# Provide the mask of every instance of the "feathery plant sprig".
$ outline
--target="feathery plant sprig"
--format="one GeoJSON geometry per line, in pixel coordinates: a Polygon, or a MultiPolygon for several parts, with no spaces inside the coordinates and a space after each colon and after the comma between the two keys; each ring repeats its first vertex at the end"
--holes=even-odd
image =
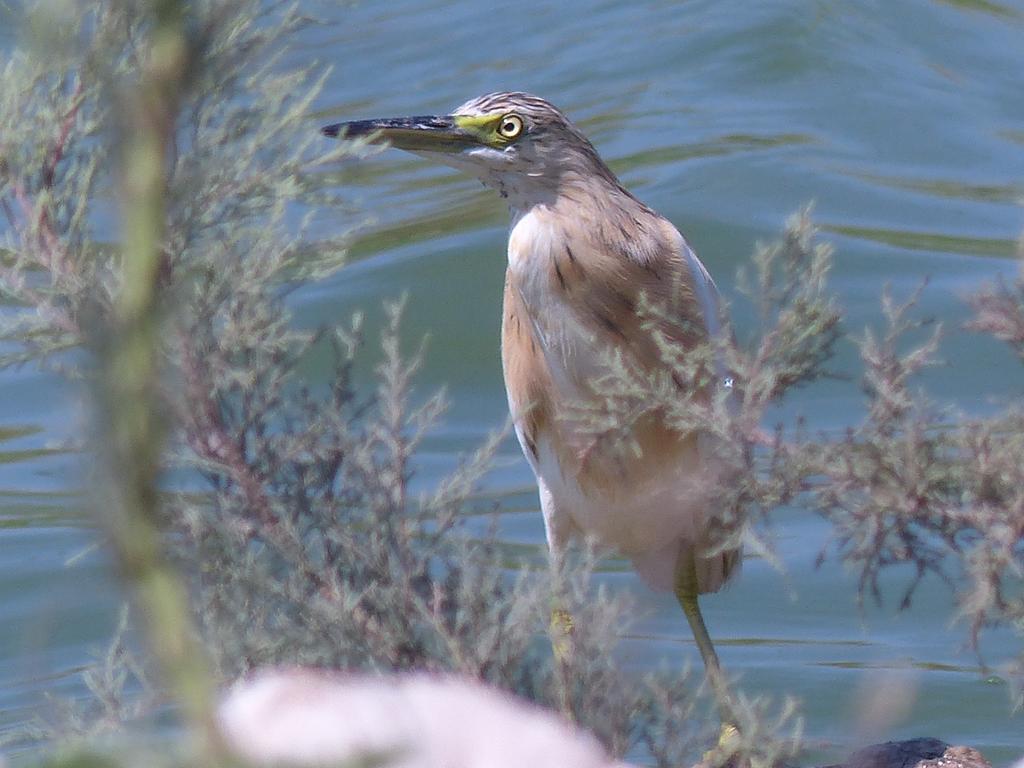
{"type": "MultiPolygon", "coordinates": [[[[677,766],[693,754],[702,708],[675,673],[639,681],[611,652],[629,613],[627,604],[590,587],[593,552],[562,564],[553,575],[524,568],[493,530],[462,515],[490,465],[501,431],[419,498],[409,491],[423,435],[444,411],[444,399],[413,393],[417,362],[399,349],[399,305],[389,306],[373,392],[354,385],[364,346],[360,320],[310,331],[297,328],[289,311],[288,291],[342,263],[345,239],[313,239],[308,212],[341,203],[315,176],[322,163],[367,150],[344,141],[323,152],[309,112],[325,76],[287,64],[287,42],[306,21],[293,5],[244,0],[166,5],[189,61],[147,45],[162,23],[142,5],[95,1],[75,6],[75,18],[53,20],[51,3],[27,8],[27,28],[46,38],[13,53],[0,76],[0,291],[12,305],[3,315],[1,366],[46,360],[101,387],[107,454],[133,468],[134,502],[123,504],[124,518],[159,527],[160,539],[131,568],[171,562],[187,579],[190,608],[176,653],[188,648],[189,621],[221,681],[266,664],[295,663],[384,671],[418,668],[469,675],[560,710],[619,754],[642,748],[661,766],[677,766]],[[553,596],[576,617],[570,656],[554,665],[544,632],[553,596]],[[170,78],[146,119],[163,122],[131,126],[124,112],[147,78],[170,78]],[[105,242],[121,177],[147,187],[125,196],[124,220],[146,218],[145,232],[123,226],[118,244],[105,242]],[[328,385],[306,382],[301,365],[313,353],[333,360],[328,385]],[[159,139],[138,156],[114,151],[155,128],[159,139]],[[161,472],[185,469],[186,489],[158,492],[161,472]],[[137,254],[149,255],[142,270],[129,270],[137,254]]],[[[831,441],[792,429],[762,430],[765,408],[794,388],[829,374],[827,364],[840,333],[840,312],[826,285],[831,256],[804,211],[789,222],[781,243],[757,248],[746,282],[762,328],[740,344],[729,332],[686,354],[657,331],[664,306],[640,305],[665,369],[642,375],[621,358],[608,358],[601,407],[576,414],[597,440],[620,440],[630,419],[659,418],[696,433],[712,448],[706,492],[717,513],[712,545],[743,540],[771,554],[752,524],[786,503],[804,502],[833,520],[839,553],[862,571],[865,591],[877,590],[881,569],[910,561],[917,575],[941,571],[951,582],[974,634],[991,622],[1024,622],[1021,598],[1024,429],[1016,412],[947,427],[911,388],[914,374],[936,354],[937,336],[909,354],[901,352],[911,307],[885,303],[890,331],[861,340],[869,413],[845,440],[831,441]]],[[[790,704],[771,714],[763,702],[742,700],[740,758],[762,767],[794,751],[790,704]]],[[[973,328],[1024,348],[1024,283],[980,293],[973,328]]],[[[108,701],[104,714],[132,711],[119,703],[121,654],[92,683],[108,701]]],[[[165,662],[163,685],[196,696],[193,721],[202,721],[210,698],[165,662]]],[[[109,472],[103,484],[113,496],[130,486],[109,472]]]]}
{"type": "MultiPolygon", "coordinates": [[[[915,318],[918,293],[900,303],[883,290],[881,313],[886,324],[880,334],[869,331],[855,341],[861,353],[867,407],[863,421],[838,440],[808,434],[801,424],[768,432],[762,427],[767,408],[798,386],[832,375],[828,365],[841,334],[841,313],[827,286],[832,250],[816,241],[808,209],[791,218],[780,242],[756,248],[749,270],[741,270],[740,287],[756,308],[761,327],[747,341],[737,340],[728,325],[717,338],[687,351],[659,332],[674,307],[642,302],[638,309],[660,350],[662,369],[641,371],[615,352],[605,356],[605,373],[596,380],[604,400],[572,414],[595,442],[606,441],[634,451],[627,438],[632,426],[643,419],[664,419],[681,430],[699,434],[710,455],[705,473],[691,491],[709,499],[711,547],[728,548],[740,543],[774,562],[771,542],[756,523],[770,521],[771,513],[787,504],[799,504],[827,517],[833,525],[831,545],[860,575],[860,596],[882,597],[879,577],[887,568],[910,565],[912,573],[899,602],[905,609],[923,578],[934,575],[950,585],[976,648],[980,631],[991,623],[1022,627],[1024,575],[1024,442],[1019,406],[987,419],[964,417],[931,401],[915,382],[923,369],[937,362],[942,339],[941,325],[919,339],[928,324],[915,318]]],[[[985,288],[970,300],[976,314],[966,329],[986,333],[1006,342],[1019,357],[1024,346],[1024,279],[985,288]]],[[[1024,654],[1013,668],[1016,707],[1023,704],[1024,654]]]]}
{"type": "MultiPolygon", "coordinates": [[[[288,5],[238,1],[166,6],[170,25],[188,33],[169,42],[172,54],[147,44],[162,22],[140,6],[96,3],[79,18],[41,25],[48,35],[60,36],[67,56],[52,59],[26,48],[6,70],[4,120],[19,113],[35,121],[35,130],[9,130],[0,184],[8,258],[0,277],[4,292],[26,308],[8,313],[6,365],[46,359],[96,385],[109,463],[131,470],[129,484],[113,472],[99,473],[107,493],[124,501],[110,540],[123,549],[127,571],[146,583],[155,572],[164,598],[178,588],[164,565],[167,557],[187,579],[193,606],[165,636],[153,631],[148,655],[164,659],[162,681],[201,734],[209,720],[210,692],[194,682],[205,654],[223,682],[259,665],[293,663],[385,671],[418,668],[468,675],[562,709],[620,753],[655,734],[664,754],[681,754],[691,734],[666,718],[692,709],[692,691],[652,680],[638,689],[609,654],[625,610],[615,601],[590,594],[588,558],[551,587],[545,573],[518,572],[494,530],[469,525],[461,514],[504,434],[499,432],[431,491],[416,499],[408,490],[420,439],[443,409],[442,397],[410,402],[416,360],[407,361],[397,346],[399,308],[390,308],[375,393],[355,390],[352,371],[362,342],[359,323],[310,331],[295,328],[286,300],[290,288],[341,263],[341,241],[311,241],[305,211],[334,205],[334,195],[321,189],[311,169],[361,148],[348,144],[324,154],[307,115],[321,82],[310,71],[289,69],[280,55],[303,19],[288,5]],[[575,631],[572,676],[555,674],[543,629],[555,590],[585,622],[575,631]],[[122,238],[116,246],[97,242],[120,178],[128,179],[122,238]],[[332,355],[334,366],[328,388],[303,382],[299,366],[312,353],[332,355]],[[161,102],[131,111],[142,124],[126,123],[123,111],[148,78],[170,78],[148,96],[161,102]],[[160,474],[171,467],[189,469],[187,490],[157,493],[160,474]],[[62,353],[79,348],[98,353],[92,359],[62,353]],[[154,523],[163,533],[156,548],[151,536],[154,523]],[[206,654],[189,645],[198,636],[206,654]],[[165,427],[170,450],[160,450],[165,427]]],[[[119,701],[128,657],[116,653],[90,677],[105,716],[133,711],[119,701]]],[[[142,599],[139,604],[155,629],[173,615],[142,599]]],[[[212,734],[196,764],[221,761],[212,734]]]]}
{"type": "Polygon", "coordinates": [[[684,349],[661,329],[672,327],[676,309],[673,298],[661,305],[644,298],[637,309],[660,354],[661,368],[642,371],[617,352],[609,352],[596,388],[603,398],[597,406],[577,409],[573,416],[591,435],[592,442],[620,443],[624,451],[634,450],[626,438],[635,423],[645,419],[663,420],[682,432],[699,434],[707,468],[692,490],[708,499],[711,547],[730,547],[742,540],[764,555],[771,555],[769,546],[752,524],[806,491],[811,470],[804,460],[814,453],[761,430],[767,408],[795,388],[828,374],[826,367],[839,336],[840,313],[825,281],[831,266],[831,248],[814,241],[815,231],[807,209],[790,219],[780,242],[756,247],[749,275],[741,272],[740,285],[757,308],[762,326],[747,344],[737,341],[724,311],[720,334],[693,348],[684,349]]]}

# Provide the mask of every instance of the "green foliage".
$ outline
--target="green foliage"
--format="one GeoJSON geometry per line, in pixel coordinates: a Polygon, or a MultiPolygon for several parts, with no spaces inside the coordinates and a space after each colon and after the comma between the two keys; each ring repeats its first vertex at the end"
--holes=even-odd
{"type": "MultiPolygon", "coordinates": [[[[740,284],[760,316],[760,332],[741,344],[727,328],[717,340],[686,352],[659,332],[676,308],[645,303],[639,308],[661,353],[662,368],[642,371],[614,352],[608,352],[598,386],[603,399],[596,407],[578,408],[573,416],[597,440],[619,445],[628,453],[631,427],[644,419],[664,419],[680,430],[700,433],[709,458],[691,493],[704,495],[714,513],[708,534],[710,547],[730,548],[741,544],[774,561],[771,543],[762,526],[781,505],[797,503],[825,516],[833,523],[833,542],[840,557],[860,574],[860,594],[882,599],[879,577],[895,565],[912,569],[899,605],[906,608],[922,578],[932,573],[950,585],[975,647],[983,627],[1002,623],[1019,628],[1024,620],[1024,421],[1018,407],[986,419],[966,418],[933,402],[913,385],[917,374],[938,361],[941,327],[923,336],[926,324],[913,319],[916,295],[900,305],[884,290],[881,309],[886,326],[880,335],[868,331],[857,341],[864,368],[862,386],[868,398],[865,419],[838,440],[806,433],[800,424],[768,433],[762,429],[767,408],[794,388],[830,374],[827,366],[840,335],[840,312],[825,282],[831,265],[831,249],[816,243],[808,210],[790,219],[780,242],[756,248],[749,273],[741,273],[740,284]]],[[[967,327],[1005,341],[1019,356],[1024,348],[1024,280],[988,287],[970,300],[977,314],[967,327]]],[[[1008,671],[1016,679],[1015,702],[1020,707],[1024,656],[1008,671]]]]}
{"type": "MultiPolygon", "coordinates": [[[[669,718],[695,713],[693,691],[675,673],[638,684],[616,662],[613,649],[626,620],[624,606],[589,589],[589,557],[570,574],[518,571],[493,530],[470,528],[460,513],[487,467],[501,434],[495,436],[448,478],[418,499],[408,493],[412,459],[425,431],[444,408],[440,396],[414,407],[408,400],[416,360],[405,362],[396,342],[399,309],[392,307],[374,394],[353,388],[353,363],[361,343],[358,319],[347,327],[296,331],[286,304],[287,289],[340,263],[339,242],[309,242],[301,208],[326,208],[339,202],[312,184],[309,169],[362,148],[348,144],[322,154],[306,114],[319,86],[309,71],[290,71],[277,57],[300,18],[287,7],[238,2],[188,5],[189,86],[160,86],[181,108],[145,117],[139,131],[153,130],[173,147],[157,198],[152,185],[118,186],[113,150],[131,129],[117,110],[145,79],[146,54],[138,41],[158,31],[130,6],[97,6],[79,38],[55,24],[55,33],[76,39],[66,60],[19,53],[4,90],[13,111],[38,112],[38,131],[10,132],[21,153],[3,168],[7,247],[13,258],[0,278],[4,291],[29,309],[10,318],[7,337],[15,346],[3,363],[45,358],[98,382],[102,436],[116,467],[131,467],[130,484],[104,472],[104,492],[134,494],[116,519],[138,534],[154,518],[163,526],[165,551],[189,580],[198,632],[223,681],[260,664],[293,663],[375,670],[429,669],[469,675],[560,709],[620,753],[644,741],[654,754],[680,755],[695,748],[695,731],[669,718]],[[98,245],[93,230],[116,190],[125,198],[124,215],[142,217],[131,251],[98,245]],[[160,424],[167,424],[172,447],[162,466],[190,469],[188,491],[151,496],[155,475],[146,457],[160,444],[160,424]],[[556,666],[544,629],[554,593],[578,618],[569,659],[556,666]],[[329,388],[312,389],[299,376],[300,364],[316,345],[329,349],[336,361],[329,388]],[[158,259],[151,269],[127,269],[158,232],[158,259]],[[142,418],[125,418],[112,394],[135,407],[142,418]],[[98,352],[93,360],[59,354],[79,347],[98,352]]],[[[123,697],[128,657],[117,653],[90,675],[101,719],[135,714],[123,697]]],[[[180,691],[179,708],[188,714],[199,690],[186,682],[197,667],[177,664],[183,645],[153,634],[149,654],[163,661],[164,684],[180,691]]],[[[129,572],[142,584],[162,557],[113,536],[129,572]]],[[[120,161],[129,176],[137,163],[153,173],[153,147],[120,161]]],[[[69,731],[89,736],[101,727],[80,718],[69,731]]],[[[142,615],[153,628],[158,606],[141,597],[142,615]]],[[[188,618],[180,615],[174,638],[188,632],[188,618]]],[[[202,731],[201,706],[192,721],[202,731]]]]}
{"type": "Polygon", "coordinates": [[[644,299],[637,308],[659,351],[661,367],[641,370],[613,350],[605,354],[605,373],[596,382],[603,401],[596,407],[577,409],[573,416],[592,434],[592,440],[621,445],[624,452],[632,449],[628,436],[633,425],[647,418],[666,422],[681,432],[700,434],[705,458],[703,470],[693,481],[692,493],[704,496],[709,514],[708,546],[730,548],[742,543],[771,558],[770,544],[754,525],[780,506],[793,501],[808,489],[808,478],[817,470],[808,463],[815,454],[812,446],[796,446],[761,430],[767,408],[791,390],[828,374],[825,368],[839,334],[840,314],[825,282],[831,266],[831,248],[814,242],[815,231],[806,209],[790,219],[780,242],[756,247],[752,262],[752,275],[741,273],[741,284],[762,320],[759,332],[747,343],[738,342],[723,311],[723,332],[696,348],[684,349],[661,329],[673,326],[678,311],[671,297],[664,305],[644,299]]]}
{"type": "MultiPolygon", "coordinates": [[[[311,241],[309,209],[342,209],[334,195],[317,187],[310,170],[365,148],[348,142],[324,153],[308,115],[320,83],[313,69],[290,68],[283,57],[290,37],[304,23],[293,7],[251,0],[185,5],[188,62],[149,77],[167,77],[153,125],[133,126],[123,115],[131,95],[145,82],[150,50],[141,43],[159,30],[134,4],[89,2],[74,17],[39,22],[44,11],[30,9],[28,28],[46,37],[14,54],[0,75],[0,213],[4,217],[0,291],[24,310],[5,313],[0,365],[43,359],[99,383],[104,453],[122,463],[138,460],[135,502],[123,505],[121,519],[160,525],[162,553],[144,553],[142,567],[167,557],[187,576],[195,628],[222,681],[262,664],[295,663],[379,671],[429,669],[471,676],[557,709],[594,733],[617,755],[642,748],[659,766],[691,760],[703,735],[695,682],[675,672],[637,679],[613,653],[630,607],[590,585],[594,554],[585,550],[551,573],[522,567],[495,534],[461,514],[478,488],[501,435],[497,434],[431,490],[415,498],[409,491],[413,461],[423,436],[444,410],[440,395],[415,405],[411,396],[418,356],[403,355],[397,342],[400,306],[389,306],[375,391],[354,386],[357,354],[364,344],[356,317],[350,324],[307,332],[295,328],[288,309],[288,289],[338,267],[344,240],[311,241]],[[99,241],[113,197],[126,198],[123,216],[150,222],[129,251],[99,241]],[[554,660],[545,630],[552,605],[559,604],[575,616],[570,653],[554,660]],[[328,387],[303,380],[301,365],[313,351],[327,350],[334,359],[328,387]],[[115,150],[131,131],[161,131],[148,151],[118,160],[115,150]],[[163,183],[140,190],[119,184],[139,164],[151,163],[163,183]],[[119,394],[133,398],[141,421],[123,425],[128,437],[116,441],[119,394]],[[139,377],[126,392],[114,351],[133,350],[139,377]],[[179,468],[189,487],[156,495],[157,472],[179,468]],[[156,256],[137,272],[127,269],[140,250],[156,256]],[[134,211],[131,202],[153,195],[147,210],[134,211]]],[[[887,330],[860,340],[868,399],[864,423],[840,441],[812,438],[797,429],[762,430],[767,407],[796,387],[822,377],[840,333],[840,313],[826,283],[831,251],[816,242],[807,211],[791,219],[780,243],[757,248],[745,282],[762,330],[753,339],[737,342],[730,333],[686,354],[657,331],[668,306],[641,306],[664,368],[643,374],[611,355],[601,385],[602,407],[575,414],[601,439],[621,441],[637,418],[661,417],[679,429],[699,432],[712,454],[702,492],[716,511],[709,543],[771,553],[758,525],[781,505],[800,501],[829,516],[839,553],[862,573],[862,590],[879,593],[878,575],[892,565],[911,563],[917,580],[931,571],[948,578],[974,635],[990,622],[1024,622],[1024,423],[1016,411],[981,420],[952,421],[912,388],[913,376],[936,357],[938,335],[903,353],[912,305],[883,304],[887,330]]],[[[739,742],[724,748],[761,767],[794,752],[792,705],[786,701],[775,713],[764,702],[739,699],[739,742]]],[[[976,298],[974,328],[1024,350],[1024,282],[990,288],[976,298]]],[[[137,714],[123,697],[127,656],[122,649],[91,674],[106,725],[137,714]]],[[[113,496],[119,483],[108,470],[105,490],[113,496]]]]}

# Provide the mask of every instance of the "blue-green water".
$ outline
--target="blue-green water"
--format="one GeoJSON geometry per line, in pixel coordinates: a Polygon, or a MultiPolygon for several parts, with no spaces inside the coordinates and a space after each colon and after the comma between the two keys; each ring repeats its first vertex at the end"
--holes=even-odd
{"type": "MultiPolygon", "coordinates": [[[[974,413],[1019,400],[1024,383],[1020,368],[998,344],[959,331],[966,294],[997,275],[1016,273],[1015,244],[1024,222],[1024,3],[987,0],[610,2],[485,4],[410,0],[325,9],[338,25],[308,31],[295,57],[333,64],[334,72],[309,130],[330,119],[444,112],[472,96],[496,89],[530,90],[554,101],[581,125],[627,185],[684,231],[727,295],[735,294],[735,270],[758,240],[772,239],[788,214],[814,199],[817,219],[837,249],[834,282],[852,330],[877,322],[882,285],[906,293],[930,277],[921,309],[946,323],[945,365],[930,371],[924,382],[935,396],[974,413]]],[[[786,574],[752,558],[732,588],[704,602],[725,665],[747,691],[800,697],[815,758],[834,758],[857,742],[858,692],[883,679],[904,682],[915,693],[910,709],[876,737],[934,736],[979,747],[998,765],[1024,753],[1024,716],[1010,717],[1006,687],[982,672],[960,626],[950,626],[951,604],[944,586],[928,581],[910,612],[855,608],[855,579],[833,563],[813,568],[828,527],[808,512],[792,511],[779,515],[775,533],[786,574]]],[[[409,293],[406,331],[410,344],[425,332],[432,336],[420,391],[447,384],[453,407],[423,455],[418,482],[427,485],[504,419],[506,409],[497,350],[506,217],[500,198],[454,172],[394,151],[330,175],[374,221],[356,244],[352,266],[295,296],[298,319],[305,324],[338,320],[361,308],[378,320],[380,299],[409,293]]],[[[118,598],[113,579],[97,553],[64,565],[94,539],[77,514],[75,458],[48,449],[81,424],[74,394],[53,377],[28,369],[0,375],[0,734],[22,722],[45,691],[78,692],[77,670],[111,633],[118,598]]],[[[634,595],[640,616],[627,647],[627,661],[638,666],[699,659],[671,596],[652,594],[614,561],[601,579],[634,595]]],[[[490,488],[507,499],[504,536],[541,551],[543,530],[527,467],[510,440],[490,488]]],[[[814,429],[837,429],[858,419],[863,404],[854,382],[831,382],[801,391],[779,416],[805,415],[814,429]]],[[[999,630],[984,636],[984,660],[995,666],[1020,650],[1021,640],[999,630]]],[[[322,219],[315,226],[329,233],[354,223],[322,219]]],[[[853,355],[845,347],[838,365],[852,371],[853,355]]]]}

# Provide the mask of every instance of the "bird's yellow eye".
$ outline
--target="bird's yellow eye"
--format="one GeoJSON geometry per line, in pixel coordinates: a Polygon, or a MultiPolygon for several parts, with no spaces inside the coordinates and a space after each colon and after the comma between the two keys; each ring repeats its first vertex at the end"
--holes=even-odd
{"type": "Polygon", "coordinates": [[[503,137],[507,139],[513,139],[519,136],[523,130],[524,126],[524,122],[518,115],[512,114],[508,114],[502,118],[498,127],[498,133],[503,137]]]}

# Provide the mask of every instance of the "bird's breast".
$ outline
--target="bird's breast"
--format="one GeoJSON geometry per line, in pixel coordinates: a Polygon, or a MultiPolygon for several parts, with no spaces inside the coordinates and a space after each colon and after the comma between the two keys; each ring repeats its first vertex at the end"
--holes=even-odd
{"type": "Polygon", "coordinates": [[[508,252],[508,287],[522,308],[523,319],[532,335],[555,388],[554,397],[562,401],[583,396],[583,386],[602,370],[595,338],[597,329],[582,307],[587,292],[586,273],[572,254],[571,238],[538,214],[527,214],[516,223],[510,234],[508,252]]]}
{"type": "Polygon", "coordinates": [[[597,223],[581,220],[576,210],[555,214],[539,207],[516,220],[510,232],[503,326],[503,358],[506,386],[517,433],[547,501],[546,514],[569,519],[575,528],[645,563],[665,549],[667,568],[656,569],[669,583],[680,541],[696,545],[701,537],[707,497],[716,470],[705,461],[698,434],[674,428],[650,386],[684,386],[669,375],[654,333],[674,344],[681,355],[707,336],[707,317],[714,309],[714,285],[677,231],[664,220],[647,220],[637,231],[661,234],[642,259],[597,223]],[[641,317],[642,298],[665,311],[657,318],[641,317]]]}

